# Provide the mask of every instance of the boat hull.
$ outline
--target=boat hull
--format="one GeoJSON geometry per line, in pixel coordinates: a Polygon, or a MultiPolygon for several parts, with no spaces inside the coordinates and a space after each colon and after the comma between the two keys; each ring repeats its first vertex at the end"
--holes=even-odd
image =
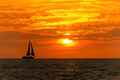
{"type": "Polygon", "coordinates": [[[22,57],[22,59],[34,59],[34,57],[30,56],[26,56],[22,57]]]}

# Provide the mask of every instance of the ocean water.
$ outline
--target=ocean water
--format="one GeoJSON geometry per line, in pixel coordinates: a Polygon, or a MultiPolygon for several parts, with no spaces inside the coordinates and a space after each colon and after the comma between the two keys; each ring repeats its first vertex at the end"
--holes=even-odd
{"type": "Polygon", "coordinates": [[[29,60],[11,59],[2,59],[4,60],[0,60],[0,80],[120,80],[120,60],[102,60],[78,59],[45,59],[33,60],[29,60]]]}

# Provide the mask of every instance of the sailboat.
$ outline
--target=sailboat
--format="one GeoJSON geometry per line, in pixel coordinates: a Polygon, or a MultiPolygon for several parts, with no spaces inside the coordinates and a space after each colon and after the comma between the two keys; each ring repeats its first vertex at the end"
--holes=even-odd
{"type": "Polygon", "coordinates": [[[28,49],[26,55],[21,58],[24,59],[34,59],[35,57],[34,48],[33,50],[32,42],[30,40],[28,44],[28,49]]]}

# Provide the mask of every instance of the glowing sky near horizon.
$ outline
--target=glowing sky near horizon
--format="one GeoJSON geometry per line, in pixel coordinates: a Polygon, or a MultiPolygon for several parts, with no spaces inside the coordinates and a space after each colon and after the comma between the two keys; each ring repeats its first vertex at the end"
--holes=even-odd
{"type": "Polygon", "coordinates": [[[11,53],[15,53],[17,51],[13,51],[16,45],[18,48],[21,46],[20,50],[18,49],[19,53],[20,54],[16,57],[21,56],[20,52],[23,53],[23,52],[22,48],[25,42],[23,42],[29,39],[32,39],[35,44],[36,47],[37,45],[37,52],[41,52],[41,48],[43,53],[47,53],[42,57],[59,57],[60,54],[56,52],[63,51],[65,52],[63,53],[70,53],[71,55],[69,56],[68,54],[64,54],[65,56],[61,53],[61,57],[69,57],[67,58],[72,57],[72,54],[75,50],[76,56],[73,57],[89,57],[89,56],[98,57],[99,53],[100,53],[100,57],[104,57],[104,53],[109,52],[111,56],[108,57],[112,57],[115,49],[116,53],[116,57],[120,57],[119,53],[120,35],[120,0],[16,0],[4,0],[0,1],[0,32],[1,52],[6,54],[3,56],[7,55],[7,51],[4,50],[6,49],[11,50],[11,53]],[[64,39],[63,42],[64,44],[64,40],[68,42],[77,41],[79,45],[77,45],[71,48],[64,49],[57,44],[58,39],[64,39]],[[49,51],[54,52],[51,48],[55,48],[55,54],[48,54],[49,51]],[[11,44],[14,42],[14,46],[10,48],[12,49],[8,49],[9,48],[7,44],[11,44]],[[79,53],[90,53],[88,52],[92,53],[87,55],[82,54],[82,55],[79,53]],[[103,46],[105,50],[101,51],[101,49],[103,46]],[[22,45],[18,45],[19,41],[22,45]],[[87,41],[80,41],[82,40],[89,40],[87,41]],[[71,40],[66,40],[67,38],[71,40]],[[118,41],[113,41],[113,40],[117,40],[118,41]],[[45,52],[47,48],[47,52],[45,52]],[[98,52],[98,54],[94,54],[98,52]],[[40,47],[43,46],[45,47],[40,47]]]}

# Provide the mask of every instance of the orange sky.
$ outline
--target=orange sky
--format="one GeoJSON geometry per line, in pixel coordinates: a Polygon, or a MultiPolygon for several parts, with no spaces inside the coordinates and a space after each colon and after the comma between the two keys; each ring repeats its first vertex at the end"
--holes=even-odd
{"type": "Polygon", "coordinates": [[[120,58],[120,50],[119,52],[120,46],[120,23],[120,0],[16,0],[3,0],[1,1],[0,2],[0,53],[0,58],[19,58],[23,55],[25,54],[27,44],[27,40],[31,39],[35,48],[36,52],[36,57],[39,58],[120,58]],[[66,38],[72,41],[76,45],[69,46],[65,46],[65,44],[59,43],[57,42],[62,39],[66,39],[66,38]]]}

